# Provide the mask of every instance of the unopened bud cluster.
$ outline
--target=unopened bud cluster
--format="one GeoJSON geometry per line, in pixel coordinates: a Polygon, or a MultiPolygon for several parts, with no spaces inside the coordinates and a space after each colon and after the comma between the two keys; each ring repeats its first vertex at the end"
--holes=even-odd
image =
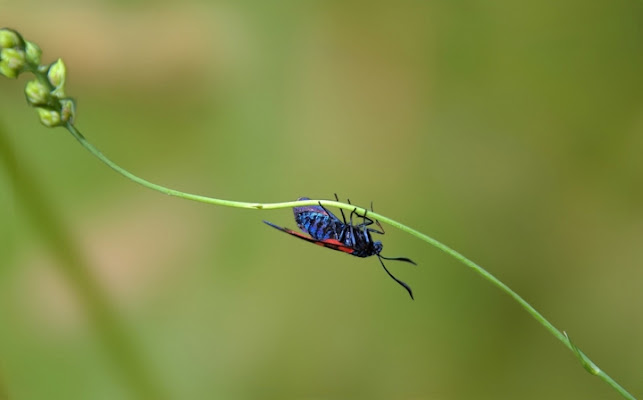
{"type": "Polygon", "coordinates": [[[75,113],[75,104],[72,98],[66,97],[64,87],[66,75],[66,68],[61,58],[49,65],[40,65],[41,59],[41,50],[36,44],[24,40],[20,34],[12,29],[2,28],[0,32],[0,74],[10,78],[17,78],[21,72],[33,72],[36,78],[26,84],[25,91],[27,102],[37,110],[41,123],[49,127],[60,126],[73,121],[75,113]]]}

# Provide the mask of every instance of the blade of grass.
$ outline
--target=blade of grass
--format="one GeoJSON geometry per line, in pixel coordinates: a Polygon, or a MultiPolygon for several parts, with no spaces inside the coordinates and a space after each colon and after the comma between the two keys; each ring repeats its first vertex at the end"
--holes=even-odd
{"type": "Polygon", "coordinates": [[[102,287],[91,273],[88,263],[81,254],[66,226],[58,217],[46,195],[34,177],[13,151],[6,134],[0,125],[0,162],[8,173],[17,203],[42,237],[57,261],[58,273],[64,277],[73,291],[79,304],[83,307],[91,326],[122,378],[136,398],[145,399],[163,399],[167,397],[158,379],[152,374],[151,369],[139,352],[117,312],[110,302],[102,287]]]}
{"type": "Polygon", "coordinates": [[[3,376],[0,375],[0,400],[8,400],[9,398],[8,391],[4,381],[3,376]]]}

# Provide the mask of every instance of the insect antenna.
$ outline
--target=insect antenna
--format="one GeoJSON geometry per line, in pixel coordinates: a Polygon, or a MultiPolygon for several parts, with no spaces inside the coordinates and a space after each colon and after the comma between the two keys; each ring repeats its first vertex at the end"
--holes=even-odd
{"type": "Polygon", "coordinates": [[[410,263],[414,265],[418,265],[415,262],[408,258],[404,257],[396,257],[392,258],[388,257],[380,256],[378,257],[388,260],[394,260],[406,262],[410,263]]]}
{"type": "MultiPolygon", "coordinates": [[[[378,254],[378,258],[382,266],[388,275],[399,284],[405,288],[408,292],[413,301],[414,299],[413,294],[411,288],[404,282],[398,279],[389,272],[382,260],[383,257],[378,254]]],[[[387,258],[385,259],[393,260],[408,261],[414,264],[410,259],[400,258],[387,258]]]]}

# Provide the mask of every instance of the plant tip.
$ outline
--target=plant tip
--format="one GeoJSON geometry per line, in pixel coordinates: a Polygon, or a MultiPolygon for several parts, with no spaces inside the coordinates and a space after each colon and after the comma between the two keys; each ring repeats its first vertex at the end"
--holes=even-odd
{"type": "MultiPolygon", "coordinates": [[[[61,93],[65,82],[66,76],[66,68],[63,61],[60,58],[50,66],[47,75],[49,81],[55,89],[60,89],[61,93]]],[[[56,96],[59,97],[65,97],[64,96],[56,96]]]]}

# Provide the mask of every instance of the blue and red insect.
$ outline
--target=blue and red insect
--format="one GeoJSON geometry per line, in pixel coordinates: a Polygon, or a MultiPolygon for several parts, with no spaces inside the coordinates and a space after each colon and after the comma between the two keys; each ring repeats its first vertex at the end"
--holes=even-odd
{"type": "MultiPolygon", "coordinates": [[[[412,260],[402,257],[389,258],[380,255],[383,247],[382,242],[373,240],[371,233],[384,234],[384,231],[379,221],[368,218],[366,214],[360,216],[355,208],[350,214],[347,223],[343,210],[339,209],[342,215],[341,220],[320,204],[318,206],[309,206],[295,207],[293,210],[296,222],[299,228],[308,235],[285,228],[264,220],[263,222],[281,231],[315,244],[362,258],[376,255],[384,269],[390,277],[407,290],[413,300],[413,294],[411,288],[405,283],[392,275],[383,263],[382,259],[403,261],[416,265],[412,260]],[[353,216],[363,219],[361,223],[353,224],[353,216]],[[374,222],[381,230],[369,228],[374,222]]],[[[296,200],[309,200],[309,198],[301,197],[296,200]]],[[[373,210],[371,203],[371,211],[373,210]]]]}

